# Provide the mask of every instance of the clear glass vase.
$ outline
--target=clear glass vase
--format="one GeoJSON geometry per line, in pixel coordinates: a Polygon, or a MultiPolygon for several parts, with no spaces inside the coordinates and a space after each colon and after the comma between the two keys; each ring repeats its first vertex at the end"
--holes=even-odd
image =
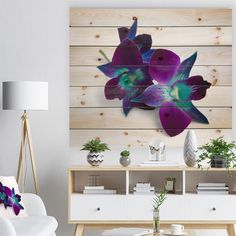
{"type": "Polygon", "coordinates": [[[154,209],[153,212],[153,235],[157,235],[160,234],[160,214],[159,209],[154,209]]]}

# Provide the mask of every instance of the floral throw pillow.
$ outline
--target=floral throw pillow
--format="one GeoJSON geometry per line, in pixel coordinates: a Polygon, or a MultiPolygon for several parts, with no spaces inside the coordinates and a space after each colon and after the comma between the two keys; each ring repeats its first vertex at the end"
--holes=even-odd
{"type": "Polygon", "coordinates": [[[21,200],[21,196],[18,194],[16,194],[14,188],[10,189],[9,187],[5,186],[0,182],[0,204],[3,204],[5,209],[9,208],[8,207],[12,208],[15,215],[19,215],[21,209],[22,210],[25,208],[20,204],[21,200]]]}
{"type": "Polygon", "coordinates": [[[0,176],[0,216],[10,219],[18,217],[26,217],[28,216],[27,209],[26,210],[23,202],[22,202],[19,190],[18,185],[14,176],[0,176]]]}

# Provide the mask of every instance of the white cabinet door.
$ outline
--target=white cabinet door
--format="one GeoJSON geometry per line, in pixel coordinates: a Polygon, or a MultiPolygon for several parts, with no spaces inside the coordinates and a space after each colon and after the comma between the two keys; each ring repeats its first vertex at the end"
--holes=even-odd
{"type": "Polygon", "coordinates": [[[122,220],[126,218],[127,216],[126,201],[125,196],[117,195],[88,195],[76,194],[72,194],[71,197],[71,203],[70,220],[74,221],[83,220],[122,220]]]}
{"type": "Polygon", "coordinates": [[[236,196],[230,195],[200,195],[188,194],[184,196],[185,202],[184,212],[186,220],[236,220],[236,196]]]}
{"type": "MultiPolygon", "coordinates": [[[[147,220],[151,221],[153,217],[153,199],[154,195],[129,195],[127,198],[128,220],[147,220]]],[[[183,206],[183,196],[177,195],[172,195],[168,194],[167,198],[161,207],[160,216],[162,221],[163,220],[179,220],[184,219],[183,206]]]]}

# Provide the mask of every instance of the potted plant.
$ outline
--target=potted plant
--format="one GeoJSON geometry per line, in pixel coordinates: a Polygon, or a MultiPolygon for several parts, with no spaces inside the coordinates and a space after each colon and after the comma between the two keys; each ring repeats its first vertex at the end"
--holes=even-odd
{"type": "Polygon", "coordinates": [[[120,164],[125,167],[127,167],[131,162],[131,160],[129,156],[130,156],[130,152],[127,150],[123,150],[120,154],[121,158],[120,156],[120,164]]]}
{"type": "Polygon", "coordinates": [[[208,163],[212,168],[225,168],[236,167],[236,155],[233,150],[234,148],[235,150],[236,146],[235,142],[229,142],[229,143],[223,139],[223,136],[220,137],[215,139],[211,139],[210,143],[208,143],[204,145],[197,149],[201,152],[198,159],[197,160],[198,167],[200,168],[202,167],[204,162],[208,163]]]}
{"type": "Polygon", "coordinates": [[[89,151],[88,155],[87,156],[87,160],[90,165],[94,166],[98,166],[103,162],[104,158],[103,152],[107,150],[111,150],[107,147],[109,146],[105,143],[102,143],[100,139],[99,138],[95,138],[91,140],[84,144],[82,149],[80,150],[84,150],[89,151]]]}
{"type": "Polygon", "coordinates": [[[165,190],[160,191],[159,193],[155,193],[155,196],[153,200],[153,234],[160,234],[160,208],[161,206],[164,202],[166,198],[167,190],[163,189],[165,190]]]}

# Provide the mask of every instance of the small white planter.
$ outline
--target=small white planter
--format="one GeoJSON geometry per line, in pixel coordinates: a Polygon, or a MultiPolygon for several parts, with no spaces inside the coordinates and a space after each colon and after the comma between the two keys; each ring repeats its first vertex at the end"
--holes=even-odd
{"type": "Polygon", "coordinates": [[[129,156],[121,156],[120,159],[120,164],[125,167],[127,167],[129,164],[130,166],[131,160],[129,156]]]}
{"type": "Polygon", "coordinates": [[[104,158],[104,156],[102,152],[89,152],[87,156],[87,160],[90,165],[93,166],[98,166],[103,162],[104,158]]]}

